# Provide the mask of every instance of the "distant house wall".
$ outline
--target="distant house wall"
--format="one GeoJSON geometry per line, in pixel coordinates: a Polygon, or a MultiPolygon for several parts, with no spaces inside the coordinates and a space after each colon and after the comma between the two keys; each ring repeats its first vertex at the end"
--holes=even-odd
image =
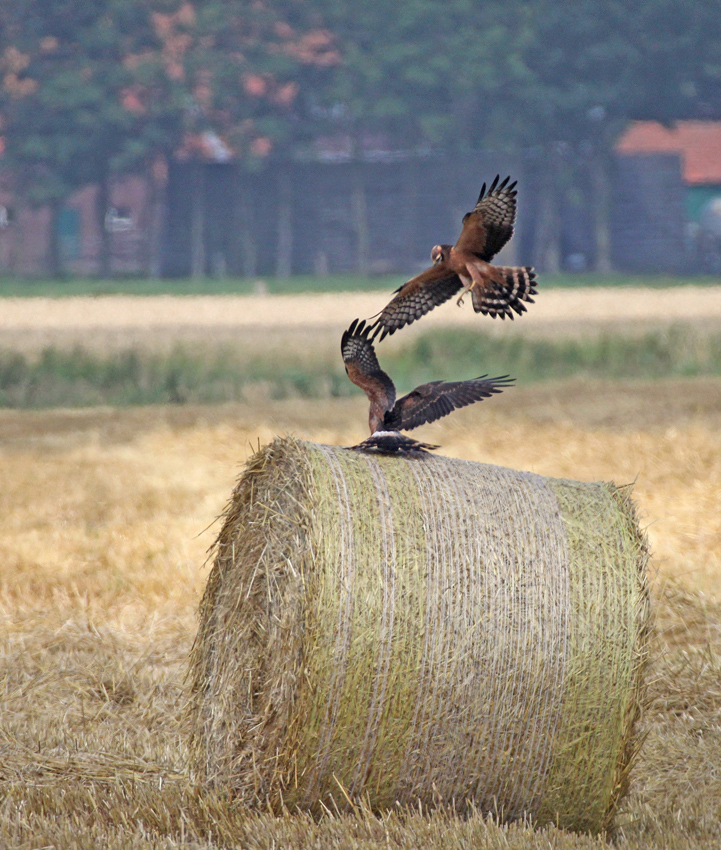
{"type": "Polygon", "coordinates": [[[13,190],[12,176],[5,172],[1,172],[0,180],[0,274],[34,275],[40,273],[46,267],[50,217],[48,209],[28,208],[19,204],[13,190]]]}
{"type": "MultiPolygon", "coordinates": [[[[152,237],[152,216],[150,188],[147,181],[139,177],[129,176],[114,181],[111,187],[110,206],[104,225],[111,231],[111,266],[113,273],[144,275],[149,265],[152,237]]],[[[51,219],[49,208],[22,207],[10,187],[7,175],[4,185],[0,184],[0,275],[41,276],[47,274],[51,219]]],[[[60,254],[65,271],[72,274],[89,275],[97,273],[99,259],[100,235],[95,212],[97,187],[87,186],[73,194],[60,211],[57,224],[60,254]]]]}
{"type": "MultiPolygon", "coordinates": [[[[148,182],[140,176],[126,176],[113,181],[110,190],[110,206],[105,218],[104,225],[110,233],[111,270],[116,274],[145,274],[148,263],[148,245],[151,238],[149,205],[150,197],[148,182]]],[[[66,208],[76,213],[79,222],[78,251],[72,251],[70,243],[63,257],[66,271],[82,275],[89,275],[97,272],[100,250],[100,233],[95,209],[97,193],[96,186],[88,186],[73,194],[68,201],[66,208]]]]}

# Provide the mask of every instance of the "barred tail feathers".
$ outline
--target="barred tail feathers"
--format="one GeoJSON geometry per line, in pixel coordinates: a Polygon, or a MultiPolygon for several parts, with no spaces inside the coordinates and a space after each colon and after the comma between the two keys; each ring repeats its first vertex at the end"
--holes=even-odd
{"type": "Polygon", "coordinates": [[[537,294],[536,283],[536,275],[533,267],[494,267],[493,287],[484,290],[474,287],[471,291],[473,307],[475,312],[495,318],[496,316],[514,318],[514,312],[519,315],[527,311],[523,302],[534,303],[533,295],[537,294]]]}

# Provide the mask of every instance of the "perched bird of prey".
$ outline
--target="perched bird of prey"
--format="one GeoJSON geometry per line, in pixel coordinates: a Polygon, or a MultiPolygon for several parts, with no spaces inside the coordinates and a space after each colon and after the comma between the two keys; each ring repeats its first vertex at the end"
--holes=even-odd
{"type": "Polygon", "coordinates": [[[371,327],[356,318],[342,336],[341,350],[348,378],[365,392],[370,402],[369,421],[371,437],[353,448],[360,450],[390,454],[398,453],[417,454],[439,447],[416,441],[399,433],[439,419],[457,409],[489,397],[511,385],[515,380],[506,376],[489,378],[485,375],[478,378],[455,382],[434,381],[420,386],[401,398],[396,399],[396,390],[392,379],[380,368],[370,336],[371,327]]]}
{"type": "Polygon", "coordinates": [[[475,208],[463,217],[461,233],[455,245],[435,245],[431,253],[432,266],[402,285],[371,327],[374,339],[380,332],[380,339],[411,323],[446,301],[462,289],[458,304],[470,290],[474,311],[487,315],[514,318],[513,313],[521,314],[527,310],[523,302],[533,303],[535,273],[532,267],[495,267],[490,262],[509,240],[513,234],[516,211],[516,181],[509,184],[510,176],[499,182],[498,174],[487,191],[484,182],[475,208]]]}

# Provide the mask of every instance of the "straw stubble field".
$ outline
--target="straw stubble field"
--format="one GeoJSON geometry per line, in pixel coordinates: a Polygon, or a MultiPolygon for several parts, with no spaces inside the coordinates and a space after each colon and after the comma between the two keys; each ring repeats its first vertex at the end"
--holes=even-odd
{"type": "MultiPolygon", "coordinates": [[[[275,402],[251,406],[0,413],[2,475],[0,721],[0,847],[408,847],[601,847],[603,840],[521,825],[502,827],[477,815],[465,820],[448,813],[397,812],[377,817],[364,810],[314,821],[300,815],[249,814],[223,798],[199,791],[185,769],[184,672],[196,625],[195,611],[206,577],[205,554],[219,528],[213,521],[223,507],[244,459],[278,432],[346,446],[363,435],[366,404],[356,400],[275,402]]],[[[645,725],[646,743],[618,819],[620,847],[717,847],[721,839],[721,613],[716,592],[721,571],[721,382],[707,380],[645,384],[559,385],[513,390],[491,404],[464,411],[424,432],[425,439],[442,443],[443,453],[561,477],[635,483],[635,493],[655,557],[654,593],[659,628],[645,725]]]]}

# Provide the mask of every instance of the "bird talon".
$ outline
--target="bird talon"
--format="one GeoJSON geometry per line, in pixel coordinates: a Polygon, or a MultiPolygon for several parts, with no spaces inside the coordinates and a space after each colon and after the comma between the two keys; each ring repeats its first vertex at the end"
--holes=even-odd
{"type": "Polygon", "coordinates": [[[461,306],[464,302],[464,299],[468,292],[472,290],[473,284],[464,288],[457,301],[457,306],[461,306]]]}

